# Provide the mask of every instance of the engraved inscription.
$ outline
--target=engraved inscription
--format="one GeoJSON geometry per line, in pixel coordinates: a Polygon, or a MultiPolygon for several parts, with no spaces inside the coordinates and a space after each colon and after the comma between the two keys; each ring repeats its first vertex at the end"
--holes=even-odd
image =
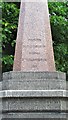
{"type": "Polygon", "coordinates": [[[31,68],[37,68],[38,67],[36,63],[35,65],[32,65],[31,68]]]}
{"type": "Polygon", "coordinates": [[[45,45],[23,45],[23,48],[41,48],[45,47],[45,45]]]}
{"type": "Polygon", "coordinates": [[[35,39],[28,39],[28,40],[33,42],[34,41],[41,41],[41,39],[35,38],[37,39],[33,38],[35,39]]]}
{"type": "Polygon", "coordinates": [[[36,54],[38,54],[36,55],[40,54],[40,52],[29,52],[29,54],[34,54],[32,55],[36,54]]]}
{"type": "Polygon", "coordinates": [[[22,58],[22,61],[46,61],[46,59],[40,58],[22,58]]]}
{"type": "Polygon", "coordinates": [[[22,62],[26,63],[27,62],[28,64],[30,64],[30,67],[31,69],[35,70],[35,69],[38,70],[38,68],[39,66],[42,65],[42,62],[45,62],[46,65],[46,58],[45,57],[44,58],[42,53],[44,53],[44,50],[45,50],[46,46],[43,43],[41,44],[42,39],[39,38],[30,38],[30,39],[28,39],[27,43],[23,43],[23,46],[22,47],[24,51],[24,52],[27,51],[27,55],[26,55],[22,58],[22,62]],[[36,43],[36,42],[38,42],[36,43]],[[35,43],[34,42],[35,42],[35,43]],[[29,56],[29,57],[28,57],[29,56]],[[31,63],[31,64],[30,63],[31,63]]]}

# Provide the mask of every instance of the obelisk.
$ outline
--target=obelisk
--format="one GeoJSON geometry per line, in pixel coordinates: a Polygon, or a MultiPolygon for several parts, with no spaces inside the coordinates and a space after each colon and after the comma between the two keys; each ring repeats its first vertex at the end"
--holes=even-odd
{"type": "Polygon", "coordinates": [[[42,1],[36,2],[36,0],[32,0],[34,1],[32,3],[31,0],[29,1],[31,2],[21,2],[20,14],[19,19],[18,30],[16,44],[15,54],[14,65],[13,70],[16,71],[55,71],[54,54],[53,55],[52,39],[50,26],[49,15],[47,0],[42,1]]]}

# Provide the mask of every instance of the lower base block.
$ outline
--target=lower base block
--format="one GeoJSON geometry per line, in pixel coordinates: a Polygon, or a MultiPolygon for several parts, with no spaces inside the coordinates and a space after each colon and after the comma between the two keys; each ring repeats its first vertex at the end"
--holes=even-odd
{"type": "Polygon", "coordinates": [[[58,90],[60,91],[56,90],[55,91],[53,90],[37,90],[39,91],[35,90],[34,91],[32,90],[27,91],[21,90],[10,90],[12,91],[8,90],[9,91],[5,90],[3,90],[5,91],[0,92],[0,94],[2,98],[3,105],[2,112],[3,113],[2,116],[2,120],[29,120],[33,119],[36,120],[40,119],[47,120],[67,120],[67,109],[68,109],[66,105],[67,100],[68,96],[67,91],[63,90],[58,90]]]}
{"type": "Polygon", "coordinates": [[[53,73],[47,72],[7,72],[9,73],[4,73],[3,75],[2,90],[0,90],[0,100],[2,103],[2,109],[1,116],[1,120],[68,120],[68,90],[66,90],[66,78],[64,73],[54,72],[53,73]]]}

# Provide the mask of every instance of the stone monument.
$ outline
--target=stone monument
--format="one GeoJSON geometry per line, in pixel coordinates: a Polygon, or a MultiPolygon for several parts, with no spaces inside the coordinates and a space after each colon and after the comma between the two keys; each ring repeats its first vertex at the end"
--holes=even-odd
{"type": "Polygon", "coordinates": [[[52,43],[52,39],[51,34],[49,17],[48,6],[47,2],[42,0],[40,1],[33,0],[33,2],[21,2],[20,14],[19,19],[18,29],[17,36],[15,53],[15,57],[14,62],[13,71],[8,72],[3,74],[2,91],[0,91],[0,98],[2,98],[2,120],[18,120],[16,119],[22,120],[20,119],[25,120],[25,118],[31,120],[42,120],[40,119],[47,120],[67,120],[67,109],[68,111],[67,105],[68,93],[66,90],[66,77],[65,73],[60,72],[56,72],[54,60],[54,57],[52,43]]]}

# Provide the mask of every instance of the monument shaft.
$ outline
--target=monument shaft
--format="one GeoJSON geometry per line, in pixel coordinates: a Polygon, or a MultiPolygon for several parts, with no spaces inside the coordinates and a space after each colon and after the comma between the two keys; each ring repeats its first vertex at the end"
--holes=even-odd
{"type": "Polygon", "coordinates": [[[17,36],[15,57],[13,70],[16,71],[55,71],[54,57],[53,52],[52,44],[52,40],[50,28],[50,24],[48,11],[48,7],[47,2],[21,2],[21,4],[19,20],[18,32],[17,36]]]}

